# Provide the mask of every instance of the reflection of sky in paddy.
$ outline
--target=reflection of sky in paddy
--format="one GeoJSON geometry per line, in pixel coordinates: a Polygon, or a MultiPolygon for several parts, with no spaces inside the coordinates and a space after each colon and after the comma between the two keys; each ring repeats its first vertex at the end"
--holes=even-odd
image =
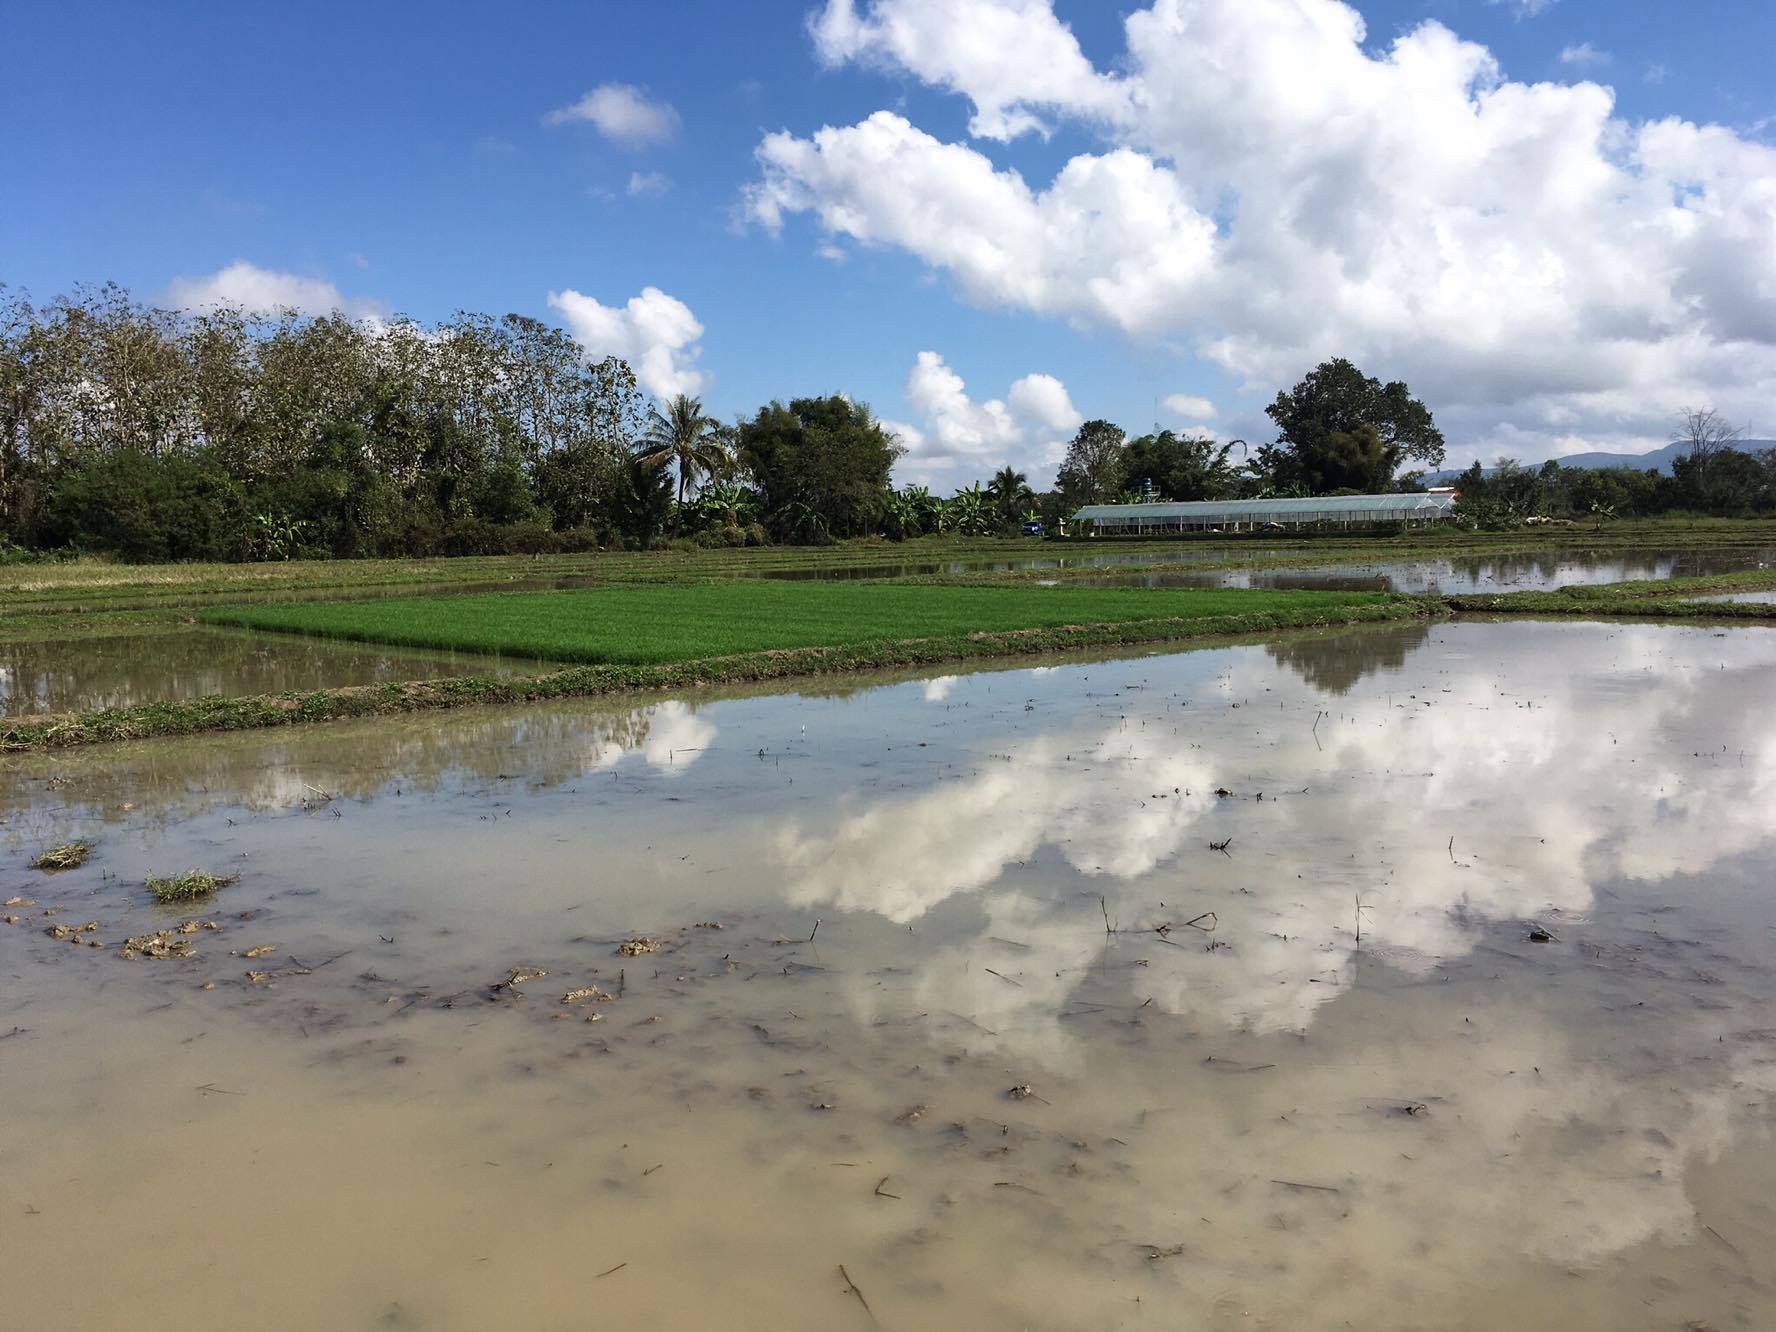
{"type": "MultiPolygon", "coordinates": [[[[1036,951],[1028,970],[1078,964],[1095,945],[1080,925],[1099,913],[1102,893],[1125,925],[1156,925],[1215,909],[1221,936],[1241,941],[1225,954],[1183,950],[1155,975],[1171,1004],[1258,1029],[1302,1027],[1347,981],[1360,896],[1366,948],[1413,972],[1470,949],[1490,922],[1580,916],[1593,908],[1597,883],[1701,873],[1717,861],[1769,847],[1776,787],[1776,717],[1760,730],[1754,701],[1767,684],[1766,639],[1702,640],[1653,629],[1581,631],[1559,626],[1511,626],[1522,650],[1505,673],[1471,652],[1502,631],[1444,627],[1403,666],[1402,630],[1320,644],[1332,662],[1366,642],[1388,669],[1345,697],[1315,695],[1258,650],[1065,669],[1047,678],[947,677],[921,689],[972,742],[925,781],[837,790],[828,809],[787,820],[774,839],[795,902],[874,912],[904,926],[959,896],[980,901],[987,933],[1012,933],[1036,951]],[[1230,855],[1209,855],[1208,843],[1227,840],[1230,855]]],[[[1061,995],[1011,995],[976,980],[977,997],[1051,1010],[1061,995]]],[[[1331,669],[1308,661],[1312,639],[1270,651],[1310,675],[1331,669]]]]}

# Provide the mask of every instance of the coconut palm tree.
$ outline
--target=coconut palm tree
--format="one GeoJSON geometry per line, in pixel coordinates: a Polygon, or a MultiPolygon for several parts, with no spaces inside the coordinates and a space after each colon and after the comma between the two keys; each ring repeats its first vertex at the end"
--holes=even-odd
{"type": "Polygon", "coordinates": [[[664,414],[656,407],[650,409],[649,423],[637,448],[637,456],[646,465],[674,464],[677,471],[677,506],[674,517],[674,530],[679,526],[679,512],[683,509],[687,489],[695,483],[699,475],[722,472],[730,463],[724,428],[717,420],[704,414],[700,399],[679,393],[668,402],[664,414]]]}
{"type": "Polygon", "coordinates": [[[986,489],[986,495],[1001,517],[1003,523],[1008,525],[1014,522],[1019,508],[1035,497],[1027,483],[1027,476],[1008,465],[998,471],[992,478],[986,489]]]}

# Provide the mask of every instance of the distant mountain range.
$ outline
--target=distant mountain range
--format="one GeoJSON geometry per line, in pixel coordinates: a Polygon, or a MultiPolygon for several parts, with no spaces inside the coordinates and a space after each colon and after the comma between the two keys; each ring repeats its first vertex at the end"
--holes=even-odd
{"type": "MultiPolygon", "coordinates": [[[[1641,471],[1654,470],[1669,475],[1674,461],[1688,452],[1689,444],[1679,442],[1640,454],[1629,454],[1602,452],[1583,452],[1554,459],[1563,467],[1598,469],[1623,467],[1641,471]]],[[[1745,439],[1737,442],[1736,447],[1744,452],[1755,452],[1776,447],[1776,439],[1745,439]]],[[[1450,484],[1459,476],[1462,468],[1427,474],[1423,482],[1428,485],[1450,484]]],[[[1539,470],[1542,463],[1524,464],[1528,470],[1539,470]]],[[[1489,474],[1493,469],[1482,469],[1489,474]]]]}

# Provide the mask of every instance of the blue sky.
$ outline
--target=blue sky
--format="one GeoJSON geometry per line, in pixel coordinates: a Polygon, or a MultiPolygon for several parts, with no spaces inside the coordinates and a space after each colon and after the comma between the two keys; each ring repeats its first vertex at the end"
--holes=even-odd
{"type": "Polygon", "coordinates": [[[1158,0],[1185,36],[1135,52],[1123,19],[1138,7],[1039,0],[835,0],[824,45],[810,31],[811,2],[647,4],[10,4],[0,11],[5,208],[0,208],[0,279],[45,299],[81,281],[118,280],[146,298],[179,302],[250,289],[435,320],[458,308],[539,314],[640,359],[653,345],[656,388],[695,387],[725,417],[774,397],[841,389],[869,400],[914,445],[901,473],[945,486],[984,475],[1009,457],[1042,481],[1079,415],[1264,438],[1261,404],[1324,354],[1348,353],[1373,374],[1406,377],[1440,415],[1456,461],[1660,444],[1676,411],[1705,398],[1762,434],[1776,434],[1776,270],[1776,196],[1766,57],[1776,46],[1776,6],[1752,0],[1363,3],[1360,43],[1336,0],[1158,0]],[[1382,66],[1396,37],[1445,30],[1497,62],[1477,79],[1449,71],[1468,57],[1382,66]],[[1114,159],[1141,177],[1081,189],[1117,216],[1084,238],[1058,177],[1114,159]],[[629,86],[656,115],[651,137],[624,120],[545,119],[607,85],[629,86]],[[1210,47],[1243,93],[1153,110],[1154,91],[1205,86],[1210,47]],[[979,172],[1016,175],[1046,210],[981,189],[979,172]],[[1559,91],[1589,79],[1614,91],[1606,112],[1559,91]],[[1469,135],[1465,159],[1442,180],[1438,137],[1469,135]],[[1032,58],[1004,33],[1062,42],[1063,61],[1032,58]],[[855,129],[883,111],[874,136],[815,146],[820,128],[855,129]],[[1323,77],[1292,123],[1271,111],[1323,77]],[[1152,203],[1165,214],[1150,227],[1120,226],[1152,203]],[[550,293],[584,297],[577,323],[550,293]],[[1671,119],[1684,128],[1643,140],[1642,127],[1671,119]],[[1624,179],[1645,194],[1624,206],[1624,179]]]}

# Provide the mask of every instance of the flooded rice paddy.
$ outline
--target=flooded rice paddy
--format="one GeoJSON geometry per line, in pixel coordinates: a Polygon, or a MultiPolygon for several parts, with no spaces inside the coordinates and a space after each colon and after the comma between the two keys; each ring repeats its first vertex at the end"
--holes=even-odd
{"type": "Polygon", "coordinates": [[[1180,541],[1173,546],[1136,552],[1068,547],[1068,554],[1042,558],[974,559],[763,571],[757,577],[798,580],[871,579],[937,575],[960,576],[1013,572],[1108,571],[1102,580],[1083,580],[1107,586],[1193,587],[1364,590],[1460,595],[1499,591],[1543,591],[1567,585],[1726,574],[1776,567],[1776,548],[1744,550],[1600,551],[1577,548],[1510,555],[1423,557],[1252,569],[1161,570],[1143,573],[1142,566],[1289,559],[1295,552],[1284,546],[1212,546],[1180,541]]]}
{"type": "Polygon", "coordinates": [[[0,642],[0,716],[53,713],[191,699],[213,695],[236,696],[451,676],[469,672],[498,675],[540,669],[536,662],[209,628],[183,628],[159,632],[73,638],[42,642],[0,642]]]}
{"type": "MultiPolygon", "coordinates": [[[[219,628],[183,627],[163,631],[0,644],[0,716],[66,712],[222,695],[239,696],[452,676],[524,674],[548,669],[548,663],[475,654],[438,652],[219,628]]],[[[1074,585],[1357,591],[1460,594],[1552,589],[1560,586],[1736,573],[1776,566],[1776,549],[1731,551],[1593,552],[1570,550],[1527,555],[1341,563],[1318,567],[1138,571],[1143,565],[1237,558],[1240,550],[1183,543],[1157,551],[1074,551],[1052,557],[771,570],[748,576],[804,580],[1105,569],[1103,577],[1069,578],[1074,585]]],[[[342,599],[568,589],[603,585],[599,576],[572,576],[426,587],[331,589],[304,597],[281,592],[276,599],[342,599]]],[[[1698,600],[1769,601],[1776,594],[1752,592],[1698,600]]]]}
{"type": "Polygon", "coordinates": [[[1776,1324],[1776,1155],[1770,1143],[1776,1080],[1776,630],[1456,622],[774,694],[495,710],[0,759],[6,915],[0,930],[0,1307],[16,1327],[269,1325],[422,1328],[1766,1328],[1776,1324]],[[207,902],[156,907],[144,880],[192,867],[238,877],[207,902]],[[124,960],[122,943],[164,928],[196,956],[124,960]],[[47,846],[90,842],[85,865],[53,876],[26,867],[47,846]]]}

